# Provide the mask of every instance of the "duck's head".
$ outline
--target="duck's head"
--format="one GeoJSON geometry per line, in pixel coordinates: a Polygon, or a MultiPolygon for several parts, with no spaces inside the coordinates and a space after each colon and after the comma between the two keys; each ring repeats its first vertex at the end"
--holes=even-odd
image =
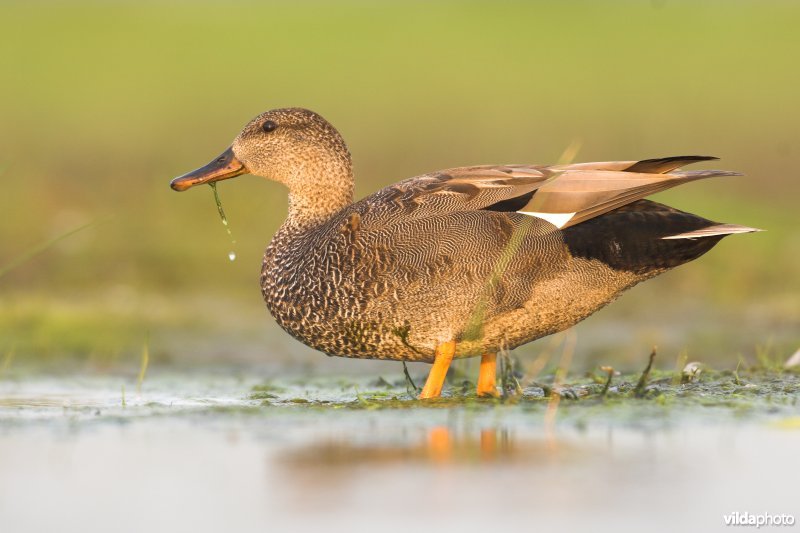
{"type": "Polygon", "coordinates": [[[267,178],[284,184],[291,190],[310,188],[308,182],[319,176],[327,176],[333,179],[344,174],[350,178],[350,156],[344,141],[334,127],[319,115],[309,110],[300,108],[285,108],[268,111],[259,115],[249,122],[224,152],[206,165],[172,180],[171,187],[177,191],[184,191],[196,185],[216,182],[247,173],[267,178]]]}

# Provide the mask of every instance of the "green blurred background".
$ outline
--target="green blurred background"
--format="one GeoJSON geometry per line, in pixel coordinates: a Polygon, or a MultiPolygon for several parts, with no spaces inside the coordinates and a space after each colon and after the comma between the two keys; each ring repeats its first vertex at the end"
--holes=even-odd
{"type": "MultiPolygon", "coordinates": [[[[657,200],[717,220],[766,228],[768,232],[728,238],[707,256],[638,288],[578,327],[577,368],[588,368],[599,363],[639,366],[654,342],[661,347],[663,367],[684,355],[721,367],[735,367],[739,358],[786,357],[800,345],[800,235],[797,231],[799,98],[800,4],[793,2],[340,2],[3,2],[0,38],[0,176],[1,182],[0,267],[24,256],[28,250],[85,223],[93,223],[0,277],[0,354],[15,361],[103,368],[115,362],[137,361],[145,341],[156,360],[306,363],[312,371],[334,363],[294,342],[274,326],[261,301],[257,281],[262,251],[286,212],[285,190],[256,177],[244,177],[219,185],[235,240],[236,262],[227,260],[231,246],[207,188],[179,195],[167,188],[170,179],[215,157],[253,115],[273,107],[303,106],[321,113],[342,132],[354,156],[358,198],[404,177],[468,163],[555,163],[568,146],[581,146],[575,161],[634,159],[686,154],[714,154],[724,160],[708,166],[742,171],[747,177],[709,180],[658,195],[657,200]]],[[[524,360],[552,341],[543,340],[518,350],[524,360]]],[[[340,368],[372,370],[388,363],[350,363],[340,368]]]]}

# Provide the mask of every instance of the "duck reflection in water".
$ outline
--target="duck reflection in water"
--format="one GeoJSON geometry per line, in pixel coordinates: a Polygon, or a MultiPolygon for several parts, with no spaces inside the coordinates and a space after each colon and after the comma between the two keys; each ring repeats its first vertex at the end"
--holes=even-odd
{"type": "Polygon", "coordinates": [[[284,456],[284,464],[293,468],[330,468],[384,465],[388,467],[412,463],[421,464],[464,464],[534,462],[547,463],[561,458],[568,450],[565,444],[553,438],[515,438],[507,428],[499,427],[484,428],[473,432],[454,430],[446,426],[435,426],[426,430],[420,439],[398,439],[393,441],[361,442],[345,439],[331,439],[299,449],[293,449],[284,456]]]}

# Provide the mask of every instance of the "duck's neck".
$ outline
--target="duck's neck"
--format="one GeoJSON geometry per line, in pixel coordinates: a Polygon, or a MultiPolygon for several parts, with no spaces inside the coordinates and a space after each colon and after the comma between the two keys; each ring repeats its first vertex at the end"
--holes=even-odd
{"type": "Polygon", "coordinates": [[[323,224],[332,216],[346,206],[352,203],[353,197],[353,189],[351,188],[335,190],[327,188],[310,194],[306,191],[289,193],[289,205],[287,218],[283,225],[302,230],[323,224]]]}
{"type": "Polygon", "coordinates": [[[313,171],[307,171],[289,184],[289,204],[287,218],[283,225],[286,230],[303,231],[321,225],[346,206],[352,203],[353,199],[354,182],[349,156],[345,159],[330,161],[322,166],[316,166],[313,171]]]}

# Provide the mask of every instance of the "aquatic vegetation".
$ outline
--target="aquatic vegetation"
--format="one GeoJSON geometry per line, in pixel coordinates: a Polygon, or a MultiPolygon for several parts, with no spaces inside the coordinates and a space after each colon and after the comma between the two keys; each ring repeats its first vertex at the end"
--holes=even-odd
{"type": "Polygon", "coordinates": [[[780,411],[778,407],[795,407],[800,399],[800,375],[775,373],[763,368],[755,368],[740,372],[707,370],[690,382],[675,382],[673,372],[653,369],[652,362],[655,357],[652,353],[647,366],[640,374],[621,374],[606,366],[607,379],[599,381],[591,372],[582,378],[566,380],[555,387],[544,383],[559,383],[557,374],[542,376],[541,383],[527,386],[518,393],[512,392],[499,398],[478,398],[472,386],[447,388],[440,399],[417,400],[413,391],[406,391],[404,380],[381,382],[389,385],[380,390],[356,382],[336,398],[327,393],[331,386],[328,379],[302,380],[279,387],[272,383],[254,387],[249,398],[263,400],[264,405],[292,408],[300,404],[309,409],[385,410],[400,409],[509,409],[531,414],[538,413],[553,423],[563,415],[569,419],[588,411],[608,417],[630,416],[657,409],[668,415],[667,410],[683,411],[697,415],[706,407],[723,408],[731,412],[746,411],[763,415],[780,411]],[[308,396],[299,397],[295,394],[301,388],[308,391],[308,396]],[[319,393],[325,400],[315,400],[315,393],[319,393]],[[273,391],[264,395],[263,390],[273,391]]]}
{"type": "MultiPolygon", "coordinates": [[[[233,237],[231,229],[224,211],[218,191],[216,183],[212,182],[208,184],[212,189],[217,209],[223,225],[231,241],[232,246],[236,246],[236,241],[233,237]]],[[[228,254],[229,261],[234,261],[236,258],[236,254],[235,250],[231,250],[228,254]]]]}

